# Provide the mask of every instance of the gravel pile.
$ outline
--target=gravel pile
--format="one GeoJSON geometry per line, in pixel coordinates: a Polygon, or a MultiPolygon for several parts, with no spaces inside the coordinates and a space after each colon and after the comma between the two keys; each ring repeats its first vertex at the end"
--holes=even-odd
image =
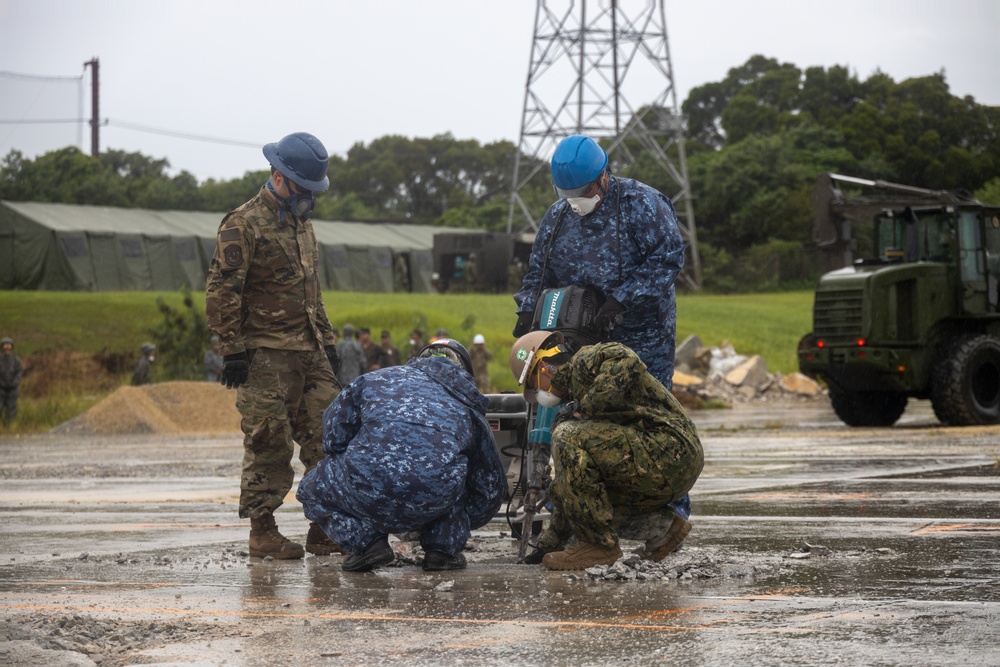
{"type": "Polygon", "coordinates": [[[240,417],[235,407],[235,394],[218,383],[193,382],[168,382],[135,387],[130,386],[122,387],[84,413],[54,429],[53,433],[87,435],[174,434],[240,433],[240,417]]]}

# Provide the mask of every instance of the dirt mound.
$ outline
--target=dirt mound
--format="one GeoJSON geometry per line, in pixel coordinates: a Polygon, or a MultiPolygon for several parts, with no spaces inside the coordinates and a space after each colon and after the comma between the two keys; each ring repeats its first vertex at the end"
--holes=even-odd
{"type": "Polygon", "coordinates": [[[133,360],[123,355],[104,351],[94,354],[84,353],[71,350],[59,350],[43,349],[22,357],[24,376],[21,386],[21,396],[34,399],[43,399],[49,396],[65,393],[84,395],[112,390],[121,383],[123,377],[130,377],[133,360]]]}
{"type": "Polygon", "coordinates": [[[53,432],[61,433],[96,435],[223,433],[240,433],[240,416],[235,407],[235,394],[219,384],[193,381],[160,383],[136,387],[122,387],[81,415],[57,427],[53,432]]]}

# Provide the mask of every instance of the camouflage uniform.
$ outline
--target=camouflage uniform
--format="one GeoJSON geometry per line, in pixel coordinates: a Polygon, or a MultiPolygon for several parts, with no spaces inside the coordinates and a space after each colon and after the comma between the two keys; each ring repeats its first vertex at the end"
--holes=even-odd
{"type": "Polygon", "coordinates": [[[369,372],[392,365],[388,361],[384,348],[369,339],[367,347],[362,343],[361,345],[364,357],[364,372],[369,372]]]}
{"type": "Polygon", "coordinates": [[[344,338],[335,345],[338,353],[340,364],[340,368],[337,375],[341,385],[345,386],[365,371],[366,358],[362,346],[354,337],[353,327],[344,327],[344,338]]]}
{"type": "Polygon", "coordinates": [[[515,298],[518,314],[533,311],[542,289],[571,286],[594,286],[607,298],[614,298],[626,307],[621,324],[612,332],[611,340],[621,342],[635,351],[655,377],[669,390],[672,386],[676,325],[675,280],[684,265],[684,248],[675,211],[669,199],[649,186],[631,179],[611,177],[605,197],[597,210],[585,217],[574,214],[565,199],[558,200],[544,216],[535,239],[527,271],[515,298]],[[560,215],[563,219],[554,243],[549,247],[560,215]]]}
{"type": "Polygon", "coordinates": [[[361,376],[348,385],[323,416],[323,445],[326,458],[301,480],[297,494],[308,519],[319,524],[332,539],[352,553],[361,553],[373,540],[385,535],[420,530],[420,541],[425,551],[440,551],[452,556],[462,551],[472,530],[488,523],[499,508],[506,491],[506,479],[485,413],[489,401],[477,391],[467,371],[443,358],[413,358],[406,365],[377,370],[361,376]]]}
{"type": "Polygon", "coordinates": [[[559,422],[552,430],[555,475],[550,494],[555,508],[550,526],[539,537],[538,546],[545,551],[554,551],[574,534],[582,541],[611,549],[617,544],[618,534],[631,539],[648,539],[668,528],[673,518],[671,503],[683,497],[693,486],[704,466],[704,453],[695,427],[674,397],[651,375],[635,353],[618,342],[584,347],[553,376],[552,384],[567,391],[582,418],[559,422]]]}
{"type": "Polygon", "coordinates": [[[280,206],[262,187],[257,196],[225,217],[219,227],[216,249],[209,272],[206,294],[207,319],[210,329],[219,336],[222,355],[247,352],[250,360],[248,381],[237,389],[236,405],[243,418],[244,450],[239,516],[258,518],[278,508],[293,485],[293,440],[300,445],[300,460],[308,471],[322,458],[320,434],[323,411],[341,390],[323,348],[334,343],[333,331],[325,311],[317,272],[318,248],[310,220],[280,214],[280,206]]]}
{"type": "Polygon", "coordinates": [[[383,358],[384,360],[383,367],[387,367],[399,365],[402,363],[401,351],[395,346],[382,344],[383,358]]]}
{"type": "Polygon", "coordinates": [[[132,386],[140,386],[152,383],[152,363],[145,354],[142,354],[134,364],[131,382],[132,386]]]}
{"type": "Polygon", "coordinates": [[[488,369],[488,362],[493,359],[493,355],[485,345],[474,345],[468,350],[471,357],[476,385],[481,392],[486,393],[490,391],[490,379],[488,369]]]}
{"type": "Polygon", "coordinates": [[[8,424],[16,418],[17,412],[17,402],[19,395],[19,387],[23,374],[23,364],[17,355],[12,351],[0,353],[0,413],[3,423],[8,424]]]}

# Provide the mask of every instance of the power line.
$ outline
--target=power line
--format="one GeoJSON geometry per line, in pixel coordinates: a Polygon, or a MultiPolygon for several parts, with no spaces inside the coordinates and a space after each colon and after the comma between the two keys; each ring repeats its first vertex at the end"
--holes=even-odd
{"type": "Polygon", "coordinates": [[[264,142],[251,142],[187,133],[114,119],[107,119],[106,124],[110,126],[142,132],[150,133],[197,141],[253,148],[260,148],[264,142]]]}
{"type": "Polygon", "coordinates": [[[0,119],[0,124],[46,124],[69,123],[82,123],[89,122],[88,120],[78,118],[76,119],[23,119],[19,120],[5,119],[0,119]]]}
{"type": "Polygon", "coordinates": [[[83,79],[83,75],[75,76],[57,76],[33,75],[7,71],[0,71],[0,77],[34,80],[55,80],[78,81],[83,79]]]}
{"type": "MultiPolygon", "coordinates": [[[[98,125],[111,126],[134,131],[167,136],[194,141],[242,147],[259,148],[264,142],[252,142],[195,134],[157,127],[116,119],[106,119],[98,125]]],[[[89,119],[78,118],[76,119],[0,119],[0,125],[57,124],[63,124],[76,123],[81,125],[91,123],[89,119]]],[[[29,80],[60,81],[69,81],[82,82],[84,75],[74,76],[50,76],[36,75],[7,71],[0,71],[0,77],[29,80]]]]}
{"type": "MultiPolygon", "coordinates": [[[[187,133],[114,119],[105,119],[100,125],[111,126],[136,131],[175,137],[189,140],[244,147],[258,148],[266,142],[251,142],[187,133]]],[[[0,119],[0,125],[56,124],[77,123],[81,124],[90,123],[89,119],[76,118],[72,119],[0,119]]]]}

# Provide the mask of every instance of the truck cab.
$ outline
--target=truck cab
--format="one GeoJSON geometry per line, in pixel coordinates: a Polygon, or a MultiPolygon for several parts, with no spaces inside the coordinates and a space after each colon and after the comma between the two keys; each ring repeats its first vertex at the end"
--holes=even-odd
{"type": "Polygon", "coordinates": [[[798,351],[800,371],[827,383],[834,409],[845,423],[856,426],[891,426],[901,416],[909,398],[930,398],[938,419],[947,424],[1000,424],[1000,209],[974,201],[926,204],[884,209],[874,217],[870,235],[853,235],[863,258],[822,276],[816,289],[812,332],[802,339],[798,351]]]}

